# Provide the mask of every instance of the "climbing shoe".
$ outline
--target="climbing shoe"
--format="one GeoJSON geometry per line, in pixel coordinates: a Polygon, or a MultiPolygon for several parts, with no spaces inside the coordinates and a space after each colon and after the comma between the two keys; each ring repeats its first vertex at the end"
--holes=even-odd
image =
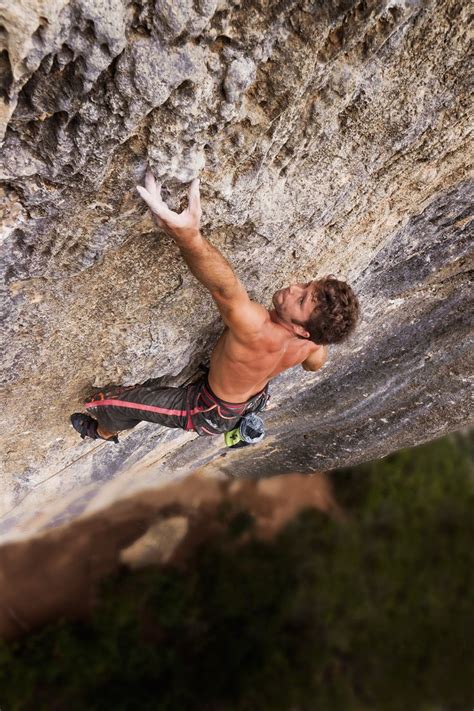
{"type": "Polygon", "coordinates": [[[80,435],[82,439],[87,437],[93,439],[101,439],[107,441],[112,441],[117,444],[119,442],[117,434],[110,438],[106,438],[99,435],[97,431],[98,423],[94,418],[86,414],[80,413],[73,413],[70,418],[71,423],[73,427],[80,435]]]}

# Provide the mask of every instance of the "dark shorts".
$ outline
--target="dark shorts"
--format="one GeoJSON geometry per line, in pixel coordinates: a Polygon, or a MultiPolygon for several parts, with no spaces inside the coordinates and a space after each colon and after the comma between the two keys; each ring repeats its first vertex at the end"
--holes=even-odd
{"type": "Polygon", "coordinates": [[[230,403],[222,400],[215,395],[209,386],[206,375],[196,382],[182,387],[166,387],[142,384],[133,386],[112,387],[89,398],[85,404],[86,409],[98,420],[99,425],[110,432],[116,432],[133,428],[141,421],[151,422],[173,428],[179,428],[196,432],[201,436],[214,435],[230,431],[238,424],[243,415],[263,411],[268,400],[268,385],[245,403],[230,403]]]}

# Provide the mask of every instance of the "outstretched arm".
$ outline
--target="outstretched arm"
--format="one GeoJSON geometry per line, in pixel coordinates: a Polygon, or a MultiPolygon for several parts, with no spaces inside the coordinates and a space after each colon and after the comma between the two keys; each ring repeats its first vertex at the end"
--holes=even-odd
{"type": "Polygon", "coordinates": [[[153,175],[148,171],[145,180],[145,188],[137,185],[137,190],[150,208],[159,227],[172,237],[178,246],[184,259],[193,275],[207,288],[216,302],[224,321],[238,335],[248,339],[253,333],[259,332],[267,313],[263,306],[251,302],[245,289],[222,254],[201,235],[200,228],[201,209],[198,179],[194,179],[190,185],[188,206],[182,213],[178,214],[169,209],[161,197],[161,185],[155,182],[153,175]]]}

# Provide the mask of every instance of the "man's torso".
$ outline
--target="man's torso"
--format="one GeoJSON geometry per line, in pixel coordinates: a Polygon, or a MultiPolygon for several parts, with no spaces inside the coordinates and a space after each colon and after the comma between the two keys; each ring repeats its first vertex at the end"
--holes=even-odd
{"type": "Polygon", "coordinates": [[[227,327],[218,340],[211,357],[211,365],[209,375],[209,384],[217,396],[229,402],[243,402],[264,388],[269,381],[280,373],[304,361],[318,346],[311,341],[293,336],[272,322],[269,317],[259,337],[247,342],[239,341],[227,327]]]}

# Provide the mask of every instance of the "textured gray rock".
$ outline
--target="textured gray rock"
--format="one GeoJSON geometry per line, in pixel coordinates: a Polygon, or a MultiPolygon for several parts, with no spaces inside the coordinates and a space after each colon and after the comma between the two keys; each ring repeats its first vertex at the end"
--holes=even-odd
{"type": "Polygon", "coordinates": [[[44,503],[56,497],[53,519],[59,522],[134,488],[182,476],[196,466],[237,476],[261,476],[274,471],[325,469],[373,458],[468,425],[472,421],[467,392],[472,365],[469,360],[470,153],[467,6],[460,0],[410,2],[347,0],[323,4],[306,0],[273,3],[265,0],[136,3],[116,0],[23,1],[0,5],[0,117],[3,139],[0,154],[4,333],[1,443],[4,533],[18,534],[46,525],[44,503]],[[269,434],[261,446],[224,455],[220,440],[195,440],[184,432],[161,432],[144,424],[123,438],[120,446],[78,443],[67,421],[92,386],[157,378],[171,384],[185,381],[208,356],[221,325],[210,298],[187,272],[169,238],[156,232],[134,188],[149,163],[162,180],[172,207],[182,205],[188,181],[200,173],[204,233],[229,257],[254,298],[269,305],[272,292],[288,282],[330,272],[348,277],[360,295],[364,317],[351,342],[331,350],[329,363],[316,375],[295,368],[277,380],[266,420],[269,434]]]}

